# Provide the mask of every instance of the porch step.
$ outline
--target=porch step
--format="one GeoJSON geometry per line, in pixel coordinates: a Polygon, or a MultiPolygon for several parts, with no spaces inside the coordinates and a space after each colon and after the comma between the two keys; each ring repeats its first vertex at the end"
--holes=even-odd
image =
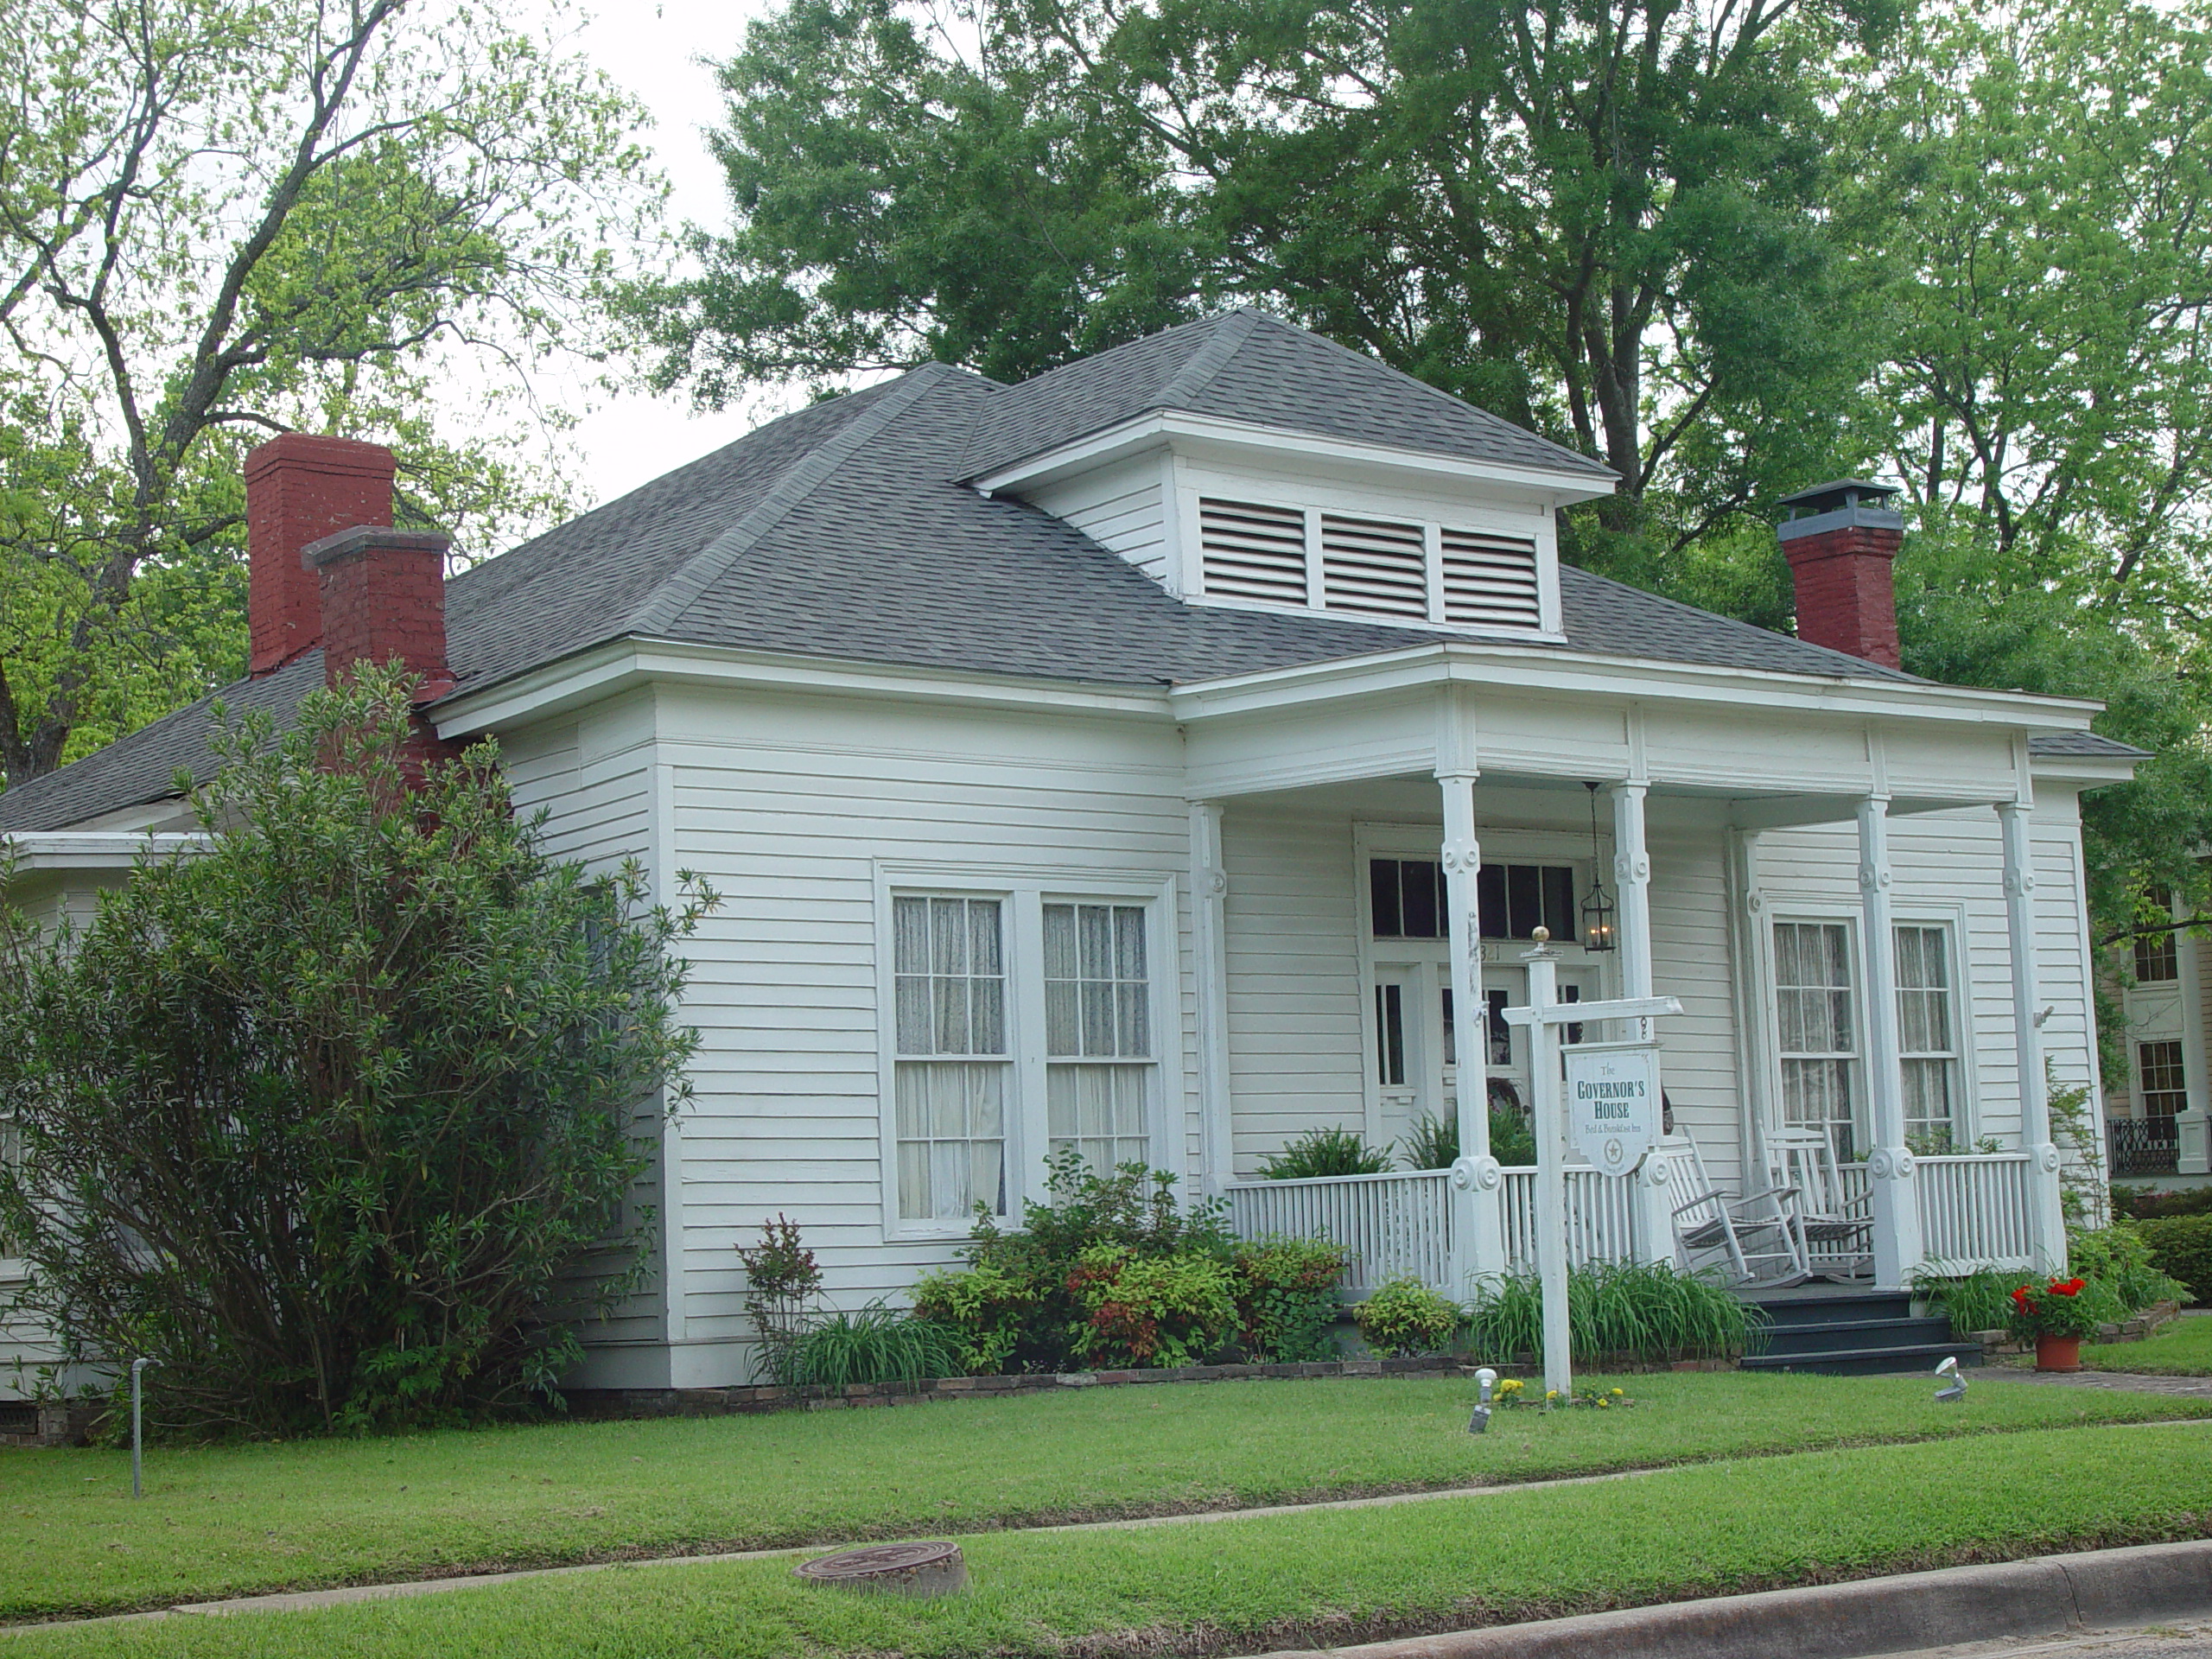
{"type": "Polygon", "coordinates": [[[1742,1358],[1742,1369],[1858,1375],[1908,1372],[1930,1369],[1946,1356],[1955,1356],[1962,1367],[1980,1365],[1983,1357],[1977,1344],[1954,1339],[1946,1319],[1913,1317],[1909,1293],[1808,1286],[1745,1296],[1765,1312],[1770,1325],[1757,1350],[1742,1358]]]}

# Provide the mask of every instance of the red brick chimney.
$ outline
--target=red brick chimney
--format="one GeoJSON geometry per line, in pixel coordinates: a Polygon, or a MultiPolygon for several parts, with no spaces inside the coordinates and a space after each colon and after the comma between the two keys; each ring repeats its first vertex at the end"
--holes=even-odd
{"type": "Polygon", "coordinates": [[[302,552],[308,544],[353,526],[391,524],[395,465],[392,451],[382,445],[302,434],[286,434],[253,449],[245,461],[249,553],[250,669],[256,678],[269,673],[317,645],[322,634],[320,588],[315,569],[302,565],[302,552]]]}
{"type": "Polygon", "coordinates": [[[1902,543],[1904,518],[1885,505],[1897,487],[1861,480],[1836,480],[1782,499],[1790,516],[1777,531],[1794,578],[1798,638],[1891,668],[1902,665],[1894,604],[1892,563],[1902,543]]]}
{"type": "Polygon", "coordinates": [[[321,626],[327,683],[336,686],[364,659],[380,664],[397,658],[422,679],[416,702],[426,702],[450,690],[455,682],[448,667],[444,613],[444,560],[451,539],[442,533],[365,525],[350,528],[307,544],[299,561],[304,569],[319,575],[321,626]]]}

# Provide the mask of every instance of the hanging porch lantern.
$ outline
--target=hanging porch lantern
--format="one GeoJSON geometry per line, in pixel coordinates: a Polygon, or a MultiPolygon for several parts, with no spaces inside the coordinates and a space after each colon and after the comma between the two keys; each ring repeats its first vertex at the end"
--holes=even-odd
{"type": "Polygon", "coordinates": [[[1592,952],[1607,952],[1617,949],[1616,906],[1602,882],[1596,803],[1599,783],[1587,781],[1586,787],[1589,792],[1592,874],[1590,889],[1580,909],[1584,948],[1592,952]]]}

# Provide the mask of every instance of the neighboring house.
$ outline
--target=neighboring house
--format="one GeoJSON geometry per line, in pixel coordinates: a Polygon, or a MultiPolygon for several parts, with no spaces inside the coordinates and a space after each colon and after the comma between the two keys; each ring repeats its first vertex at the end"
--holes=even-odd
{"type": "MultiPolygon", "coordinates": [[[[2118,947],[2104,965],[2120,1001],[2130,1064],[2126,1088],[2113,1101],[2107,1127],[2111,1178],[2125,1182],[2164,1187],[2202,1185],[2212,1171],[2212,1077],[2207,1066],[2208,1033],[2212,1033],[2212,982],[2205,939],[2197,929],[2177,929],[2171,932],[2144,935],[2118,947]]],[[[2169,890],[2154,891],[2152,902],[2164,905],[2177,921],[2183,915],[2169,890]]]]}
{"type": "MultiPolygon", "coordinates": [[[[2094,703],[1930,684],[1898,671],[1888,570],[1903,529],[1877,486],[1846,482],[1805,493],[1782,533],[1799,580],[1800,639],[1706,613],[1559,563],[1556,512],[1612,489],[1605,468],[1370,360],[1266,316],[1238,310],[1005,386],[939,365],[790,416],[445,584],[422,584],[435,539],[349,526],[387,522],[390,456],[372,446],[280,437],[249,461],[254,675],[224,698],[282,715],[336,663],[397,652],[432,679],[427,716],[447,740],[496,734],[517,796],[563,855],[702,872],[725,897],[691,944],[696,1105],[666,1131],[652,1193],[664,1230],[652,1288],[588,1336],[584,1384],[685,1387],[744,1380],[751,1361],[736,1247],[779,1211],[798,1222],[841,1305],[901,1295],[919,1270],[951,1261],[976,1206],[1017,1217],[1055,1149],[1163,1166],[1258,1226],[1294,1189],[1249,1185],[1262,1159],[1317,1125],[1397,1138],[1417,1113],[1455,1111],[1464,1054],[1525,1101],[1526,1046],[1491,1014],[1525,998],[1529,932],[1548,926],[1573,994],[1672,994],[1684,1012],[1658,1023],[1675,1115],[1719,1185],[1760,1184],[1767,1125],[1817,1126],[1872,1197],[1888,1282],[1927,1260],[2033,1260],[2063,1249],[2042,1078],[2094,1085],[2078,794],[2129,777],[2139,753],[2089,734],[2094,703]],[[1997,1157],[1914,1157],[1989,1140],[1997,1157]]],[[[25,900],[79,909],[142,831],[183,829],[174,774],[208,770],[203,702],[0,798],[0,827],[30,860],[25,900]]],[[[1401,1255],[1448,1280],[1524,1258],[1528,1179],[1486,1160],[1486,1114],[1467,1110],[1460,1171],[1303,1188],[1380,1271],[1401,1255]]],[[[1618,1249],[1663,1255],[1666,1210],[1585,1186],[1618,1249]]]]}

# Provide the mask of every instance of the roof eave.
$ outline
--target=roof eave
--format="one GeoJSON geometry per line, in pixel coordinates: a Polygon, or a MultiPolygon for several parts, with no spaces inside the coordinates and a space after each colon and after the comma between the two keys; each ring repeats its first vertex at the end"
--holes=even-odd
{"type": "Polygon", "coordinates": [[[1546,467],[1472,459],[1350,440],[1297,429],[1172,410],[1154,410],[967,480],[982,494],[1021,493],[1141,455],[1164,450],[1238,460],[1330,465],[1395,475],[1411,483],[1468,489],[1559,507],[1613,493],[1618,480],[1611,471],[1586,462],[1587,470],[1546,467]]]}

